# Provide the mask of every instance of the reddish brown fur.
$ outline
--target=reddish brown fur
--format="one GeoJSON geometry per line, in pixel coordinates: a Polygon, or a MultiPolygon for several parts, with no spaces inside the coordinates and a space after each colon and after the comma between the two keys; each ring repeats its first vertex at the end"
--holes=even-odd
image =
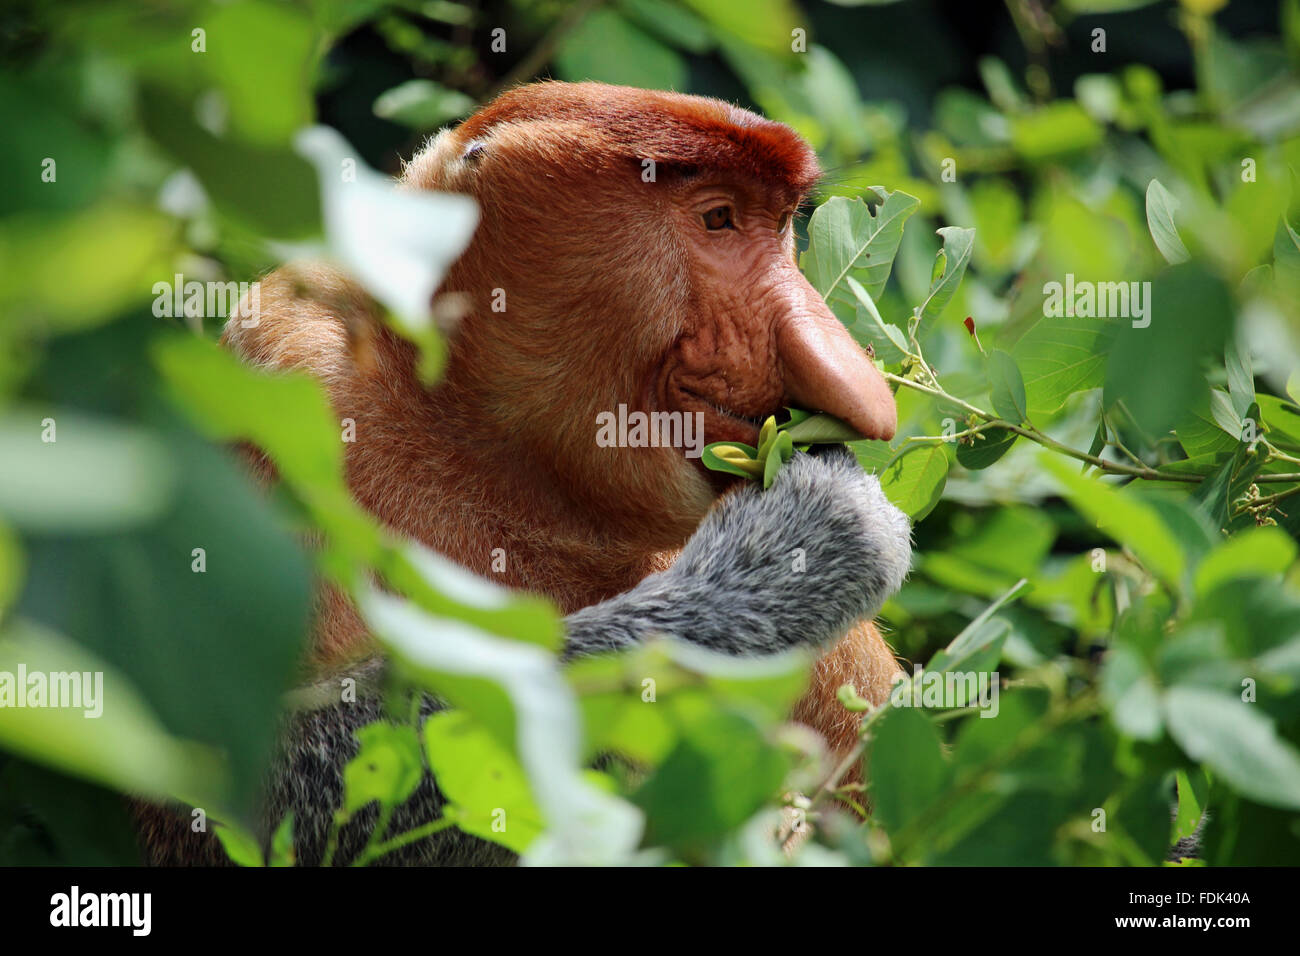
{"type": "MultiPolygon", "coordinates": [[[[511,587],[549,595],[566,614],[634,587],[645,575],[668,565],[716,496],[716,489],[677,448],[600,449],[595,443],[595,414],[672,395],[672,374],[748,413],[775,410],[800,374],[803,388],[828,397],[820,406],[892,435],[892,398],[885,409],[878,391],[839,412],[828,405],[869,365],[795,270],[790,236],[741,247],[754,281],[702,266],[679,212],[687,189],[701,175],[735,190],[757,220],[791,208],[819,174],[812,151],[791,130],[712,99],[581,84],[539,84],[510,91],[459,127],[441,135],[406,168],[403,184],[416,189],[445,189],[473,194],[484,215],[469,250],[453,268],[442,290],[462,292],[470,303],[451,340],[446,377],[432,390],[421,387],[413,349],[379,323],[366,296],[335,272],[320,266],[289,266],[262,280],[260,323],[229,323],[224,341],[256,365],[308,369],[324,382],[337,413],[355,420],[357,441],[347,446],[347,479],[359,502],[395,530],[511,587]],[[775,317],[798,312],[798,332],[778,331],[775,317]],[[360,363],[352,343],[363,329],[371,345],[360,363]],[[505,289],[507,312],[491,312],[493,289],[505,289]],[[642,159],[654,159],[658,181],[641,181],[642,159]],[[506,551],[506,572],[493,573],[493,548],[506,551]],[[465,157],[471,141],[486,144],[480,157],[465,157]]],[[[864,621],[819,663],[813,685],[795,715],[823,731],[837,750],[851,744],[858,723],[834,699],[844,681],[879,703],[898,667],[873,625],[864,621]]],[[[315,662],[323,669],[364,651],[365,630],[347,600],[331,590],[321,595],[315,662]]]]}

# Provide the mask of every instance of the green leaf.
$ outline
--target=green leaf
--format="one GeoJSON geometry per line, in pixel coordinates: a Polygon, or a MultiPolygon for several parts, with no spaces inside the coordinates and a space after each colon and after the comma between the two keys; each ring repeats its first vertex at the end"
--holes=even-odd
{"type": "Polygon", "coordinates": [[[613,84],[655,89],[684,89],[687,81],[686,64],[676,52],[632,24],[615,10],[605,8],[592,11],[564,38],[555,56],[555,66],[561,78],[571,81],[591,80],[613,84]]]}
{"type": "Polygon", "coordinates": [[[763,485],[764,489],[770,488],[781,466],[794,455],[794,446],[791,437],[788,433],[778,433],[767,450],[764,461],[763,485]]]}
{"type": "Polygon", "coordinates": [[[1280,575],[1296,561],[1297,547],[1292,538],[1276,527],[1257,527],[1248,529],[1219,544],[1197,567],[1194,578],[1196,591],[1199,595],[1207,595],[1224,582],[1243,577],[1280,575]]]}
{"type": "Polygon", "coordinates": [[[650,0],[618,0],[619,9],[641,28],[656,35],[664,42],[692,53],[701,54],[709,52],[714,46],[713,36],[708,24],[684,7],[650,0]]]}
{"type": "Polygon", "coordinates": [[[951,774],[941,752],[940,739],[935,725],[922,711],[908,707],[899,707],[891,710],[876,730],[870,753],[872,772],[871,796],[876,817],[891,833],[896,833],[923,813],[947,788],[951,774]]]}
{"type": "Polygon", "coordinates": [[[1181,769],[1176,774],[1178,805],[1173,836],[1174,841],[1185,839],[1194,835],[1205,814],[1209,792],[1209,782],[1206,774],[1201,768],[1194,768],[1190,771],[1181,769]]]}
{"type": "Polygon", "coordinates": [[[238,4],[218,5],[205,16],[203,25],[207,32],[207,52],[196,57],[225,94],[233,130],[246,142],[268,146],[286,145],[295,131],[311,123],[313,108],[311,77],[319,40],[306,13],[292,6],[263,0],[247,0],[238,4]]]}
{"type": "Polygon", "coordinates": [[[546,600],[533,596],[511,595],[416,544],[395,545],[379,528],[374,518],[359,508],[343,481],[342,442],[320,383],[304,374],[271,374],[248,367],[227,351],[191,336],[176,336],[157,341],[153,355],[175,400],[210,437],[226,441],[249,441],[265,452],[275,463],[280,477],[310,509],[314,519],[350,561],[379,568],[392,586],[400,588],[427,609],[447,617],[462,619],[486,630],[549,647],[557,647],[561,637],[560,621],[546,600]]]}
{"type": "Polygon", "coordinates": [[[699,850],[748,819],[778,791],[788,766],[785,756],[766,741],[759,727],[746,717],[734,712],[712,710],[694,718],[671,753],[633,796],[633,801],[645,811],[647,820],[646,841],[649,845],[665,845],[689,852],[699,850]]]}
{"type": "Polygon", "coordinates": [[[1018,367],[1012,356],[1001,350],[995,349],[990,352],[988,360],[988,371],[991,388],[991,401],[995,412],[1004,419],[1018,425],[1028,420],[1028,407],[1025,385],[1018,367]]]}
{"type": "Polygon", "coordinates": [[[272,838],[269,865],[273,867],[291,867],[295,865],[294,830],[294,815],[291,810],[276,828],[272,838]]]}
{"type": "Polygon", "coordinates": [[[430,80],[421,78],[409,80],[384,92],[375,100],[374,111],[377,116],[417,129],[435,129],[472,112],[476,104],[474,100],[463,93],[443,86],[430,80]]]}
{"type": "Polygon", "coordinates": [[[862,285],[851,274],[845,277],[846,284],[858,302],[857,314],[849,332],[861,343],[864,336],[871,342],[879,358],[887,365],[901,363],[906,355],[911,354],[911,349],[904,333],[896,325],[884,322],[875,303],[862,285]],[[885,335],[883,340],[878,336],[870,333],[860,317],[864,314],[871,320],[873,326],[885,335]]]}
{"type": "Polygon", "coordinates": [[[1180,421],[1206,385],[1201,363],[1219,354],[1233,327],[1235,308],[1231,294],[1225,283],[1211,272],[1191,263],[1169,268],[1150,284],[1148,328],[1121,322],[1107,358],[1104,399],[1107,408],[1120,400],[1149,434],[1160,435],[1180,421]]]}
{"type": "Polygon", "coordinates": [[[285,147],[258,145],[216,136],[198,124],[189,105],[176,99],[173,91],[148,86],[141,92],[141,119],[146,132],[164,150],[195,173],[210,197],[229,215],[261,233],[275,237],[298,238],[318,232],[321,222],[321,212],[315,177],[310,164],[285,147]]]}
{"type": "Polygon", "coordinates": [[[176,464],[157,436],[145,429],[63,409],[11,408],[0,415],[0,514],[22,530],[47,532],[106,531],[140,525],[164,513],[170,507],[176,480],[176,464]]]}
{"type": "Polygon", "coordinates": [[[829,301],[842,292],[849,278],[857,279],[869,300],[878,300],[883,292],[902,238],[905,222],[919,207],[919,199],[899,191],[889,192],[875,186],[873,192],[883,200],[873,213],[865,201],[859,198],[833,197],[815,210],[808,224],[809,246],[801,258],[800,265],[814,288],[829,301]]]}
{"type": "MultiPolygon", "coordinates": [[[[132,683],[171,733],[220,747],[228,761],[232,801],[242,813],[263,781],[266,760],[282,708],[280,697],[294,678],[310,616],[311,573],[301,540],[265,494],[258,491],[228,450],[215,448],[172,424],[160,436],[176,469],[176,484],[167,510],[150,522],[109,533],[34,535],[25,540],[29,574],[18,612],[62,632],[108,661],[132,683]]],[[[148,414],[161,423],[173,416],[156,403],[148,414]]],[[[135,375],[149,379],[140,353],[135,354],[135,375]]],[[[235,406],[240,399],[227,392],[219,401],[235,406]]]]}
{"type": "Polygon", "coordinates": [[[0,521],[0,620],[3,620],[12,603],[19,593],[25,569],[25,559],[17,539],[8,526],[0,521]]]}
{"type": "Polygon", "coordinates": [[[936,281],[932,281],[928,295],[917,311],[922,322],[936,318],[941,314],[955,293],[962,280],[972,252],[975,233],[975,229],[952,226],[945,226],[936,231],[942,237],[945,266],[942,276],[936,281]]]}
{"type": "Polygon", "coordinates": [[[1231,405],[1227,395],[1216,389],[1202,388],[1189,404],[1189,409],[1177,422],[1176,430],[1179,441],[1186,453],[1193,459],[1201,459],[1227,453],[1235,453],[1239,443],[1240,427],[1238,422],[1227,435],[1217,420],[1216,407],[1222,405],[1230,409],[1231,405]]]}
{"type": "Polygon", "coordinates": [[[1225,346],[1225,359],[1229,388],[1234,407],[1240,417],[1246,417],[1251,405],[1255,402],[1256,396],[1249,354],[1241,351],[1234,339],[1229,339],[1225,346]]]}
{"type": "Polygon", "coordinates": [[[1221,528],[1226,524],[1229,510],[1229,491],[1233,475],[1242,460],[1241,445],[1239,451],[1211,473],[1196,487],[1191,499],[1200,505],[1216,528],[1221,528]]]}
{"type": "Polygon", "coordinates": [[[1300,811],[1300,755],[1293,746],[1279,737],[1273,721],[1256,705],[1216,692],[1194,687],[1174,687],[1165,695],[1164,706],[1170,734],[1189,756],[1208,765],[1238,792],[1251,799],[1269,805],[1300,811]]]}
{"type": "Polygon", "coordinates": [[[456,807],[456,826],[467,833],[505,846],[521,854],[544,828],[541,813],[534,802],[526,775],[513,755],[466,714],[459,712],[445,712],[429,717],[424,726],[425,746],[429,764],[439,788],[456,807]]]}
{"type": "Polygon", "coordinates": [[[1103,384],[1107,353],[1117,330],[1116,323],[1101,319],[1060,316],[1043,316],[1017,343],[1011,353],[1023,375],[1029,415],[1054,413],[1059,410],[1070,395],[1103,384]]]}
{"type": "Polygon", "coordinates": [[[218,823],[214,828],[215,834],[229,858],[237,865],[243,867],[265,867],[266,863],[259,844],[251,835],[239,828],[218,823]]]}
{"type": "Polygon", "coordinates": [[[1063,155],[1094,148],[1104,136],[1103,128],[1078,104],[1069,100],[1062,100],[1011,117],[1011,136],[1013,148],[1030,163],[1057,159],[1063,155]]]}
{"type": "Polygon", "coordinates": [[[787,435],[796,444],[831,444],[862,440],[863,436],[845,422],[827,413],[818,413],[804,418],[800,421],[781,426],[783,434],[787,435]]]}
{"type": "Polygon", "coordinates": [[[1010,448],[1020,436],[1016,432],[1000,428],[989,428],[974,437],[972,444],[958,443],[956,450],[956,457],[959,464],[970,470],[980,470],[988,467],[997,462],[1010,448]]]}
{"type": "Polygon", "coordinates": [[[798,12],[790,0],[750,0],[746,3],[739,4],[726,0],[685,0],[685,4],[707,21],[722,35],[733,37],[749,48],[791,59],[791,31],[799,25],[800,19],[798,12]]]}
{"type": "Polygon", "coordinates": [[[10,621],[0,633],[0,747],[40,764],[126,792],[166,799],[188,799],[213,811],[226,796],[224,773],[215,752],[169,735],[127,674],[58,633],[20,619],[10,621]],[[72,684],[58,680],[59,691],[72,706],[48,706],[55,683],[48,675],[73,675],[72,684]],[[35,675],[42,675],[46,706],[15,706],[19,693],[29,705],[35,700],[35,675]],[[18,684],[18,674],[27,673],[27,687],[18,684]]]}
{"type": "Polygon", "coordinates": [[[1146,211],[1148,226],[1153,239],[1162,256],[1172,265],[1188,261],[1190,256],[1178,233],[1175,223],[1175,214],[1180,204],[1157,179],[1151,179],[1146,195],[1146,211]]]}
{"type": "MultiPolygon", "coordinates": [[[[1023,578],[1008,589],[969,623],[946,647],[935,653],[927,665],[927,670],[951,671],[980,669],[970,665],[973,661],[986,659],[991,653],[1000,649],[1006,638],[1009,625],[994,618],[995,613],[1025,592],[1028,582],[1023,578]]],[[[991,667],[996,667],[998,656],[994,652],[991,667]]]]}
{"type": "MultiPolygon", "coordinates": [[[[1011,625],[1007,620],[995,617],[982,619],[965,627],[959,637],[934,655],[926,669],[932,671],[971,673],[989,673],[996,670],[1001,659],[1003,648],[1012,630],[1011,625]]],[[[963,702],[958,702],[957,706],[964,706],[963,702]]]]}
{"type": "Polygon", "coordinates": [[[418,736],[414,727],[378,722],[360,728],[356,733],[360,746],[358,753],[344,768],[344,808],[349,812],[356,812],[371,802],[378,802],[381,807],[394,808],[401,805],[413,794],[423,775],[423,766],[418,736]]]}
{"type": "Polygon", "coordinates": [[[752,479],[761,479],[763,475],[763,465],[757,460],[758,450],[742,443],[730,442],[717,442],[706,445],[702,451],[701,460],[706,467],[712,470],[752,479]]]}
{"type": "Polygon", "coordinates": [[[1045,453],[1040,460],[1044,468],[1058,480],[1066,497],[1075,508],[1114,540],[1132,549],[1151,571],[1176,588],[1181,582],[1187,559],[1179,539],[1160,517],[1157,511],[1127,489],[1119,490],[1099,479],[1079,475],[1053,455],[1045,453]]]}
{"type": "Polygon", "coordinates": [[[1153,677],[1140,653],[1130,644],[1117,644],[1107,653],[1100,678],[1102,697],[1109,709],[1112,721],[1121,732],[1138,740],[1153,741],[1158,739],[1163,729],[1163,720],[1160,705],[1160,694],[1153,677]]]}
{"type": "Polygon", "coordinates": [[[581,733],[578,704],[552,652],[536,646],[483,633],[463,623],[434,616],[413,605],[371,587],[358,598],[359,610],[371,629],[409,673],[423,675],[427,687],[445,697],[501,743],[520,755],[520,764],[527,770],[531,790],[548,826],[544,834],[528,846],[530,860],[539,864],[625,862],[642,835],[642,817],[630,804],[593,786],[580,767],[581,733]],[[487,697],[479,686],[473,696],[463,693],[469,680],[496,690],[496,697],[487,697]]]}
{"type": "Polygon", "coordinates": [[[904,453],[879,472],[881,486],[887,497],[915,522],[925,517],[940,500],[946,483],[948,460],[945,450],[939,445],[930,444],[920,446],[904,453]]]}

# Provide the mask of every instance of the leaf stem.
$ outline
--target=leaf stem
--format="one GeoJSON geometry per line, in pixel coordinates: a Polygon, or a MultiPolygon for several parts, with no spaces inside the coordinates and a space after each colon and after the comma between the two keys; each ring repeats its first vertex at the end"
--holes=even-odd
{"type": "Polygon", "coordinates": [[[447,815],[398,835],[387,841],[368,847],[354,865],[363,866],[390,853],[447,829],[455,825],[455,817],[447,815]]]}

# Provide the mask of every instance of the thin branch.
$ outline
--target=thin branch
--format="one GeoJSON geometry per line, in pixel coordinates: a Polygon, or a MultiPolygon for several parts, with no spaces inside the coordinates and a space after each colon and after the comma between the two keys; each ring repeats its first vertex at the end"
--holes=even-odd
{"type": "MultiPolygon", "coordinates": [[[[1045,434],[1030,424],[1022,425],[1005,420],[952,395],[939,387],[927,385],[886,371],[882,373],[887,381],[924,393],[956,405],[985,421],[987,427],[996,427],[1013,432],[1063,455],[1091,465],[1104,473],[1144,479],[1199,484],[1204,480],[1204,476],[1168,471],[1143,464],[1131,465],[1110,461],[1066,445],[1045,434]]],[[[1300,473],[1260,475],[1255,478],[1256,483],[1279,483],[1300,481],[1300,473]]],[[[940,437],[935,440],[947,440],[940,437]]]]}

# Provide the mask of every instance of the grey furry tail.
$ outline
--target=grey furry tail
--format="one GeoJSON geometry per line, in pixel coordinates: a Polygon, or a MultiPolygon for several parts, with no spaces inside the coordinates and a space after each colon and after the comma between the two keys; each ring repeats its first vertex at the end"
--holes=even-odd
{"type": "Polygon", "coordinates": [[[908,518],[887,500],[876,477],[865,473],[849,450],[837,446],[814,455],[799,453],[780,471],[772,487],[764,492],[751,482],[722,499],[709,513],[671,568],[649,577],[631,591],[566,618],[568,657],[628,646],[656,635],[669,635],[731,654],[767,654],[802,645],[822,647],[840,638],[854,623],[874,616],[886,599],[901,587],[912,560],[908,518]]]}

